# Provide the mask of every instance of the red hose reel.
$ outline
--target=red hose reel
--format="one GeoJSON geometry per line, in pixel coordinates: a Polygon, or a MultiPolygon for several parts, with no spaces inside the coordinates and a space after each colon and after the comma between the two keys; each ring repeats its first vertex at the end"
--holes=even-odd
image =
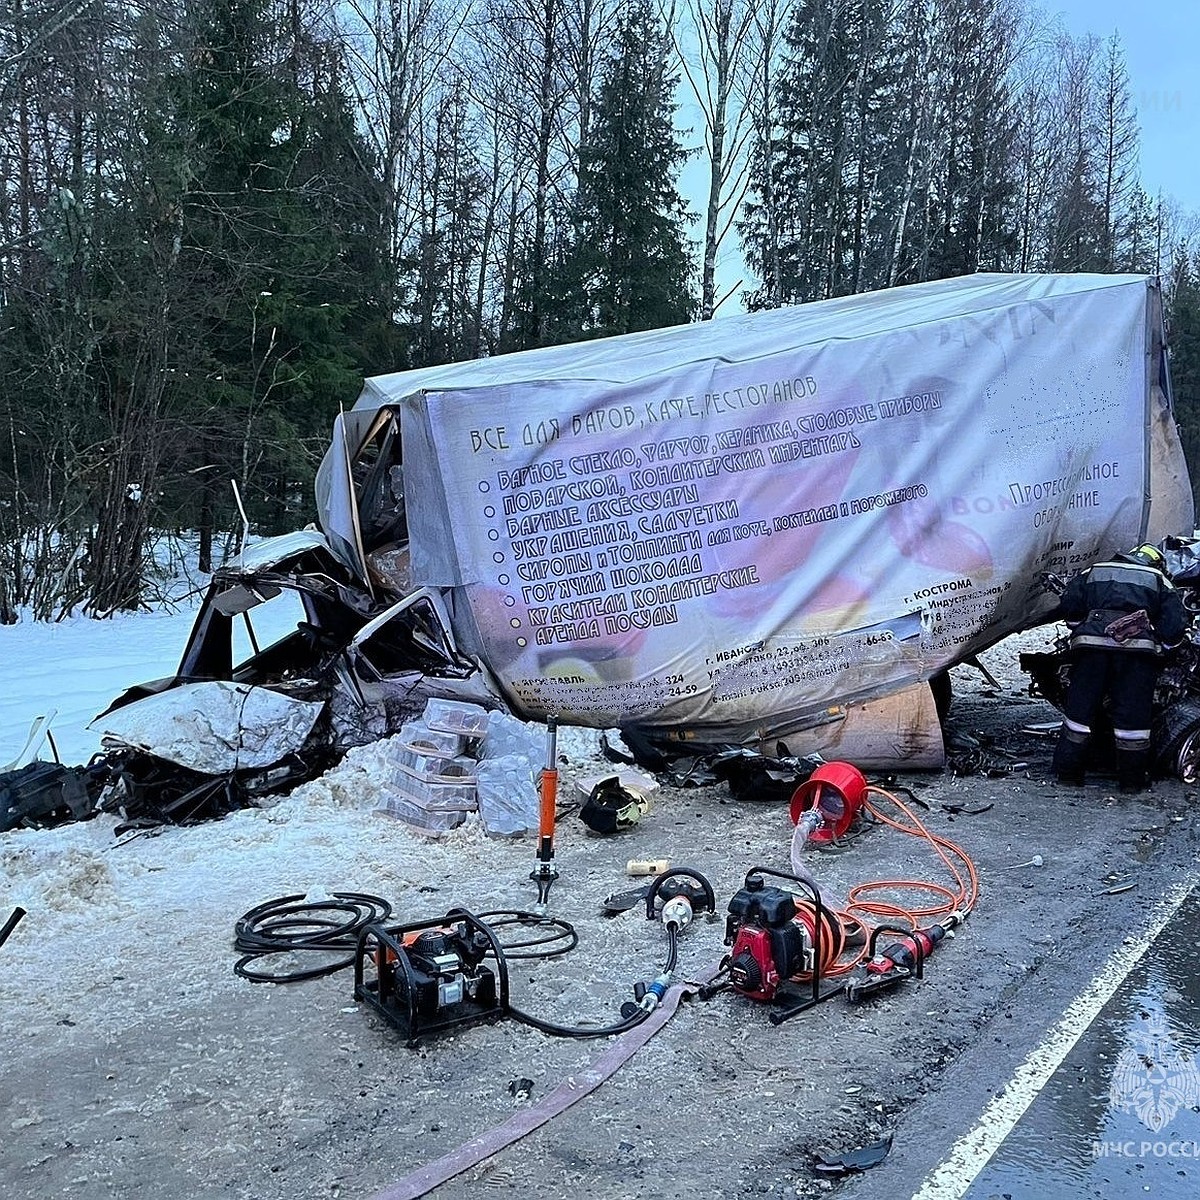
{"type": "Polygon", "coordinates": [[[867,784],[864,776],[857,768],[847,762],[835,761],[821,765],[794,793],[790,803],[790,814],[793,824],[798,822],[802,813],[815,808],[824,817],[824,825],[810,835],[809,841],[816,845],[829,844],[842,836],[848,831],[863,805],[867,784]]]}

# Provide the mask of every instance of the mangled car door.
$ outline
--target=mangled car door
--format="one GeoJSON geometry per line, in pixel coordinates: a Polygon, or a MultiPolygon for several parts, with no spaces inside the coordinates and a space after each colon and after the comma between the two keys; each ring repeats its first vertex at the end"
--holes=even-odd
{"type": "Polygon", "coordinates": [[[399,692],[415,696],[442,696],[471,699],[491,705],[499,704],[498,695],[479,664],[458,648],[444,603],[437,590],[425,588],[415,591],[365,624],[355,637],[347,651],[357,686],[365,698],[399,692]]]}

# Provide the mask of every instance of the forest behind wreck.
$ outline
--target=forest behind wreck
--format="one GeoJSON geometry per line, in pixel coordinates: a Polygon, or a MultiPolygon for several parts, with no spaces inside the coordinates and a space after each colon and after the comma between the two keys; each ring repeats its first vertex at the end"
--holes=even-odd
{"type": "Polygon", "coordinates": [[[1010,0],[979,7],[905,0],[883,16],[870,7],[687,2],[668,29],[644,5],[427,1],[386,11],[262,0],[232,6],[215,1],[134,11],[108,5],[6,7],[0,19],[0,621],[135,609],[159,594],[148,548],[162,530],[198,529],[205,571],[240,543],[243,520],[231,482],[258,533],[283,533],[307,520],[311,482],[335,413],[354,398],[364,376],[705,318],[740,304],[757,309],[984,271],[1139,271],[1162,277],[1174,355],[1177,410],[1186,451],[1197,449],[1198,301],[1193,217],[1140,186],[1137,115],[1119,39],[1074,38],[1010,0]],[[720,281],[716,262],[738,251],[747,277],[720,281]],[[683,125],[706,147],[688,160],[683,125]]]}

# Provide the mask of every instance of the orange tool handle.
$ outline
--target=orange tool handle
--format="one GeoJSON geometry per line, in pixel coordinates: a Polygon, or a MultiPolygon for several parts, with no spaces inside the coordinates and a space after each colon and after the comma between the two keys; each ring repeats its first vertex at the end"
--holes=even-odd
{"type": "Polygon", "coordinates": [[[555,827],[558,775],[557,769],[546,768],[541,772],[540,789],[539,836],[544,839],[553,837],[555,827]]]}
{"type": "Polygon", "coordinates": [[[548,862],[553,856],[553,842],[556,814],[558,776],[557,767],[557,717],[547,716],[547,750],[546,763],[540,778],[539,837],[538,858],[548,862]]]}

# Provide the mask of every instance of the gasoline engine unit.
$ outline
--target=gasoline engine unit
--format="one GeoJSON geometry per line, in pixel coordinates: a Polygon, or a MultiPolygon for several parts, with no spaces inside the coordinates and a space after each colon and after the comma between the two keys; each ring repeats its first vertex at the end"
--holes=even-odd
{"type": "Polygon", "coordinates": [[[424,1034],[459,1025],[500,1019],[508,1009],[508,979],[504,953],[491,929],[466,909],[451,909],[444,919],[387,929],[377,923],[366,926],[360,934],[355,959],[355,998],[371,1005],[405,1036],[410,1047],[424,1034]]]}
{"type": "Polygon", "coordinates": [[[802,984],[812,983],[811,995],[769,1015],[775,1025],[840,991],[821,993],[822,974],[836,961],[846,941],[837,915],[824,905],[817,890],[800,877],[760,867],[752,868],[729,903],[725,942],[732,947],[726,963],[731,988],[750,999],[771,1002],[786,1000],[788,991],[802,984]],[[803,889],[808,895],[765,883],[764,875],[789,881],[803,889]]]}

